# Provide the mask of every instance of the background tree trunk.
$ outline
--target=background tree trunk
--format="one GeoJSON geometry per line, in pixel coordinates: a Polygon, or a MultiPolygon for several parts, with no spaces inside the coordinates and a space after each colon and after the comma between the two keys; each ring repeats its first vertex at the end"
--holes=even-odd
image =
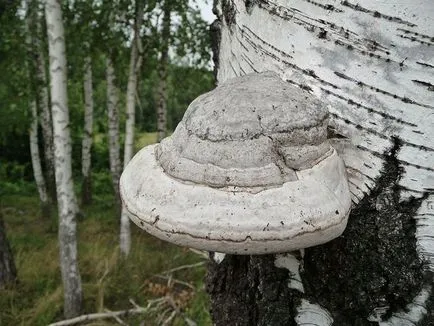
{"type": "Polygon", "coordinates": [[[35,49],[36,51],[36,77],[37,81],[36,85],[37,95],[37,102],[40,113],[40,123],[42,130],[44,148],[45,170],[47,190],[53,202],[56,202],[56,194],[54,158],[53,135],[51,113],[49,102],[48,86],[48,82],[46,70],[46,60],[45,49],[42,42],[43,32],[41,24],[41,18],[38,11],[36,18],[36,34],[34,38],[35,49]]]}
{"type": "MultiPolygon", "coordinates": [[[[138,73],[139,73],[142,61],[142,49],[140,31],[142,25],[143,15],[143,1],[136,1],[136,16],[134,26],[134,37],[131,48],[130,64],[126,98],[126,112],[127,116],[126,121],[124,155],[124,168],[132,158],[134,147],[135,110],[135,98],[137,89],[138,73]]],[[[131,243],[130,221],[126,209],[122,206],[120,233],[120,248],[121,252],[125,257],[129,254],[131,243]]]]}
{"type": "Polygon", "coordinates": [[[6,234],[5,226],[3,220],[2,212],[0,209],[0,289],[8,285],[8,284],[12,284],[17,281],[17,273],[13,257],[9,243],[7,239],[6,234]]]}
{"type": "Polygon", "coordinates": [[[168,54],[170,38],[171,16],[171,9],[169,0],[165,0],[163,3],[163,15],[162,28],[161,43],[162,41],[161,49],[161,53],[158,71],[159,78],[157,108],[157,123],[158,141],[160,141],[166,136],[167,130],[167,80],[168,58],[168,54]]]}
{"type": "Polygon", "coordinates": [[[51,206],[48,198],[44,176],[42,171],[39,148],[38,139],[38,119],[36,101],[34,100],[30,102],[31,115],[32,119],[30,128],[29,132],[30,148],[32,164],[33,172],[41,204],[41,212],[43,217],[48,218],[50,217],[51,206]]]}
{"type": "Polygon", "coordinates": [[[85,59],[85,64],[84,69],[85,71],[83,84],[84,92],[84,105],[85,109],[84,116],[84,130],[82,142],[82,173],[83,177],[82,188],[82,205],[88,205],[92,202],[91,161],[91,153],[93,130],[93,97],[92,74],[92,64],[90,54],[85,59]]]}
{"type": "Polygon", "coordinates": [[[110,169],[112,178],[112,182],[115,194],[115,198],[118,212],[117,217],[121,212],[121,203],[119,189],[119,180],[121,172],[120,152],[119,137],[119,110],[118,90],[115,84],[115,74],[113,64],[111,59],[108,55],[106,64],[107,74],[106,73],[107,83],[107,98],[108,120],[109,151],[110,165],[110,169]]]}
{"type": "Polygon", "coordinates": [[[310,92],[318,96],[330,109],[330,140],[345,160],[354,204],[347,228],[342,236],[324,245],[307,249],[285,260],[279,256],[250,257],[228,256],[210,266],[207,287],[211,296],[212,314],[216,325],[332,325],[428,325],[433,319],[432,272],[434,268],[434,165],[433,94],[434,50],[432,21],[433,3],[427,0],[420,0],[398,6],[389,2],[364,1],[362,5],[347,1],[330,4],[312,1],[266,1],[221,0],[216,2],[215,11],[219,19],[213,26],[214,35],[220,46],[215,52],[218,82],[252,72],[275,71],[285,80],[300,87],[300,92],[310,92]],[[296,274],[301,274],[298,287],[293,279],[296,274]],[[285,282],[290,290],[281,288],[285,282]]]}
{"type": "Polygon", "coordinates": [[[59,0],[46,0],[45,7],[49,45],[50,69],[50,77],[54,147],[56,186],[59,220],[59,236],[60,264],[64,289],[64,314],[67,319],[81,314],[82,296],[81,280],[78,267],[77,256],[76,222],[77,204],[74,192],[71,164],[71,144],[67,95],[67,89],[65,45],[61,6],[59,0]]]}
{"type": "Polygon", "coordinates": [[[38,21],[37,3],[34,1],[26,1],[26,27],[27,67],[29,79],[29,102],[31,121],[29,131],[29,138],[31,159],[34,177],[40,200],[42,217],[50,218],[50,203],[47,194],[46,184],[42,168],[39,148],[38,135],[38,114],[36,96],[35,91],[38,87],[34,76],[37,64],[33,63],[34,43],[38,44],[38,34],[34,37],[33,33],[34,25],[40,23],[38,21]]]}

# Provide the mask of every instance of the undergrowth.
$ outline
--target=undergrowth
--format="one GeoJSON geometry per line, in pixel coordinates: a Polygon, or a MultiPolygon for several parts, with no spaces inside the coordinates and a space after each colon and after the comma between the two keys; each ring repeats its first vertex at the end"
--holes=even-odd
{"type": "MultiPolygon", "coordinates": [[[[148,301],[161,297],[170,297],[180,311],[171,325],[184,325],[186,317],[200,325],[211,325],[208,310],[208,301],[203,284],[205,265],[189,268],[168,274],[163,272],[179,266],[200,263],[204,258],[184,248],[173,246],[148,235],[136,227],[132,225],[132,249],[128,259],[121,259],[118,246],[119,238],[118,218],[115,214],[113,205],[114,201],[110,194],[95,196],[93,205],[84,209],[78,223],[79,265],[82,280],[84,300],[83,313],[101,312],[107,309],[114,311],[133,308],[132,301],[141,306],[146,306],[148,301]]],[[[57,217],[45,220],[40,214],[37,193],[30,194],[2,194],[1,203],[7,233],[13,252],[18,272],[19,283],[12,287],[0,290],[0,326],[15,325],[45,325],[62,319],[63,300],[62,285],[58,260],[57,217]]],[[[156,325],[169,315],[171,307],[163,306],[153,313],[121,317],[129,325],[148,325],[156,325]]],[[[85,325],[119,325],[115,319],[103,319],[85,325]]]]}

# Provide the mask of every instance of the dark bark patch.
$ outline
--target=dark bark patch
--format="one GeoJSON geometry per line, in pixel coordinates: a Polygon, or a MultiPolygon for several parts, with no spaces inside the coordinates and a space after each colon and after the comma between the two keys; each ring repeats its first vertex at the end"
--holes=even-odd
{"type": "Polygon", "coordinates": [[[5,227],[1,211],[0,212],[0,289],[15,284],[17,281],[17,272],[14,261],[12,253],[6,234],[5,227]]]}
{"type": "Polygon", "coordinates": [[[221,21],[217,18],[210,26],[211,45],[212,53],[213,53],[212,58],[214,65],[214,69],[213,69],[215,80],[217,80],[217,73],[219,66],[219,47],[221,40],[221,21]]]}
{"type": "Polygon", "coordinates": [[[87,206],[91,204],[92,202],[92,182],[90,174],[89,176],[84,177],[82,183],[81,198],[81,202],[83,206],[87,206]]]}
{"type": "Polygon", "coordinates": [[[222,0],[222,9],[224,18],[226,23],[229,28],[229,30],[232,30],[232,26],[236,24],[236,9],[234,3],[230,0],[222,0]]]}
{"type": "Polygon", "coordinates": [[[328,309],[333,315],[336,325],[370,325],[367,319],[374,308],[388,306],[387,318],[391,313],[404,308],[415,297],[422,287],[424,282],[423,270],[424,266],[417,253],[415,236],[416,224],[413,218],[423,199],[412,199],[399,203],[400,189],[398,183],[403,171],[396,156],[401,146],[401,140],[394,139],[395,143],[390,153],[384,155],[385,162],[382,173],[370,195],[366,197],[352,210],[347,227],[342,236],[324,245],[306,249],[303,276],[306,294],[328,309]]]}
{"type": "Polygon", "coordinates": [[[288,288],[289,274],[287,270],[275,267],[274,263],[275,255],[251,256],[243,256],[227,255],[223,261],[219,264],[213,262],[209,264],[206,286],[211,299],[211,314],[215,325],[233,326],[231,325],[244,326],[258,325],[267,326],[287,326],[296,325],[294,318],[296,314],[295,307],[299,305],[300,292],[288,288]]]}

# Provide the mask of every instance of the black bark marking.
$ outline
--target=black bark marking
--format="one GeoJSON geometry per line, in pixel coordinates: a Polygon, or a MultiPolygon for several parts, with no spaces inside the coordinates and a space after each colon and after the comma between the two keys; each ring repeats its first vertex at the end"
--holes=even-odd
{"type": "Polygon", "coordinates": [[[381,175],[377,180],[375,188],[352,210],[347,227],[342,236],[324,245],[306,249],[304,261],[303,283],[307,294],[329,310],[334,315],[334,325],[371,325],[366,319],[373,309],[380,306],[390,306],[386,317],[409,304],[425,283],[432,282],[432,275],[424,280],[423,269],[424,263],[419,259],[416,247],[415,231],[416,227],[414,217],[423,199],[412,199],[400,203],[400,190],[398,183],[404,171],[396,157],[402,145],[396,138],[391,153],[384,153],[385,161],[381,175]]]}
{"type": "Polygon", "coordinates": [[[303,69],[292,63],[279,57],[275,54],[262,47],[259,43],[255,43],[247,34],[251,34],[254,38],[263,44],[269,46],[273,50],[288,58],[293,58],[281,50],[275,47],[262,39],[246,26],[244,24],[243,27],[238,26],[240,31],[241,35],[252,48],[256,51],[260,51],[278,62],[280,62],[289,67],[302,73],[307,76],[311,77],[323,84],[334,88],[335,89],[341,89],[336,85],[326,81],[318,77],[315,72],[311,69],[303,69]]]}
{"type": "Polygon", "coordinates": [[[412,80],[414,83],[420,86],[427,87],[428,90],[430,91],[434,91],[434,85],[429,82],[417,80],[412,80]]]}
{"type": "MultiPolygon", "coordinates": [[[[422,166],[417,164],[412,163],[402,160],[398,160],[401,165],[411,166],[416,168],[419,169],[430,171],[434,172],[434,168],[422,166]]],[[[366,151],[379,158],[384,159],[384,158],[383,154],[367,148],[361,145],[357,145],[357,147],[358,149],[366,151]]],[[[408,145],[408,143],[402,140],[401,140],[403,145],[408,145]]],[[[409,188],[409,190],[417,192],[417,190],[414,190],[409,188]]]]}
{"type": "Polygon", "coordinates": [[[295,82],[295,81],[288,79],[284,80],[286,81],[301,88],[302,89],[310,93],[314,92],[313,91],[313,90],[309,85],[295,82]]]}
{"type": "Polygon", "coordinates": [[[405,33],[403,34],[408,34],[416,36],[420,38],[428,39],[432,42],[434,42],[434,37],[424,34],[416,32],[401,28],[397,28],[398,31],[401,31],[405,33]]]}
{"type": "Polygon", "coordinates": [[[399,99],[404,102],[431,109],[434,109],[434,106],[416,102],[416,101],[404,96],[401,96],[390,92],[373,86],[361,81],[346,75],[340,72],[333,72],[339,77],[345,79],[357,84],[357,85],[368,88],[371,90],[375,91],[388,96],[399,99]]]}
{"type": "Polygon", "coordinates": [[[260,326],[296,325],[294,319],[300,298],[300,292],[288,288],[289,276],[288,271],[274,266],[275,255],[251,256],[244,256],[226,255],[225,259],[219,264],[212,262],[208,265],[208,274],[206,280],[206,289],[211,299],[211,313],[214,325],[221,325],[230,326],[234,325],[241,326],[262,325],[260,326]]]}
{"type": "Polygon", "coordinates": [[[361,6],[358,4],[353,4],[348,1],[344,0],[345,1],[341,1],[341,5],[345,6],[352,9],[356,11],[372,14],[374,17],[383,19],[401,24],[402,24],[406,25],[410,27],[416,27],[417,25],[410,22],[404,20],[398,17],[392,16],[365,8],[361,6]]]}
{"type": "Polygon", "coordinates": [[[432,42],[425,41],[418,38],[414,36],[407,36],[403,34],[398,34],[398,36],[405,39],[409,39],[412,42],[417,42],[423,45],[425,45],[429,46],[434,45],[432,42]]]}
{"type": "Polygon", "coordinates": [[[331,36],[328,40],[335,39],[334,43],[345,48],[350,51],[356,51],[362,55],[367,56],[388,62],[399,63],[386,56],[375,53],[371,51],[380,51],[388,55],[390,54],[389,50],[384,46],[373,40],[359,38],[357,33],[356,33],[330,22],[320,19],[313,18],[294,8],[286,8],[282,6],[278,6],[266,1],[262,1],[259,6],[267,11],[272,15],[276,16],[288,22],[292,22],[298,25],[303,26],[312,33],[314,33],[320,28],[321,30],[318,35],[318,37],[323,38],[327,35],[331,36]],[[302,19],[297,16],[303,16],[306,19],[302,19]],[[328,30],[324,27],[326,26],[330,29],[328,30]],[[309,20],[315,23],[307,22],[309,20]]]}
{"type": "Polygon", "coordinates": [[[332,11],[340,13],[344,11],[340,9],[331,4],[324,4],[320,3],[310,0],[304,0],[304,1],[316,6],[320,7],[325,10],[328,11],[332,11]]]}
{"type": "Polygon", "coordinates": [[[338,98],[348,103],[349,105],[354,106],[358,108],[362,108],[366,110],[370,113],[374,113],[380,115],[381,117],[395,121],[401,124],[413,127],[417,127],[417,125],[413,123],[411,123],[389,114],[367,106],[355,101],[348,97],[343,96],[329,90],[322,88],[321,89],[321,90],[328,94],[338,98]]]}
{"type": "Polygon", "coordinates": [[[421,62],[417,61],[416,63],[425,67],[434,68],[434,65],[423,62],[421,62]]]}

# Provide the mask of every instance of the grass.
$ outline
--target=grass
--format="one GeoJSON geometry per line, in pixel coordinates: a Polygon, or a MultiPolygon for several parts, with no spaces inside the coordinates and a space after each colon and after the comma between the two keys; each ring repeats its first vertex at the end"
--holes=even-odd
{"type": "MultiPolygon", "coordinates": [[[[126,260],[119,258],[118,237],[118,218],[114,215],[113,196],[109,195],[97,196],[94,205],[84,209],[84,216],[78,222],[79,266],[82,280],[84,299],[84,313],[92,313],[109,309],[113,311],[132,308],[129,299],[133,299],[139,305],[146,306],[148,300],[168,295],[172,297],[181,312],[171,325],[185,325],[183,315],[193,320],[199,325],[211,325],[208,309],[208,301],[203,284],[205,265],[172,273],[171,278],[191,284],[188,286],[154,276],[177,266],[203,261],[202,257],[186,249],[168,244],[150,236],[132,225],[132,252],[126,260]]],[[[46,325],[62,318],[63,300],[62,286],[58,258],[57,224],[54,216],[52,220],[44,219],[40,216],[37,194],[32,195],[3,195],[1,207],[6,225],[7,234],[14,254],[19,276],[19,283],[11,288],[0,290],[0,326],[13,325],[46,325]]],[[[130,325],[138,325],[145,319],[147,325],[158,325],[158,319],[167,307],[151,314],[123,317],[124,321],[130,325]]],[[[87,325],[119,325],[115,320],[106,319],[93,322],[87,325]]],[[[149,142],[149,136],[140,138],[140,145],[149,142]]]]}

